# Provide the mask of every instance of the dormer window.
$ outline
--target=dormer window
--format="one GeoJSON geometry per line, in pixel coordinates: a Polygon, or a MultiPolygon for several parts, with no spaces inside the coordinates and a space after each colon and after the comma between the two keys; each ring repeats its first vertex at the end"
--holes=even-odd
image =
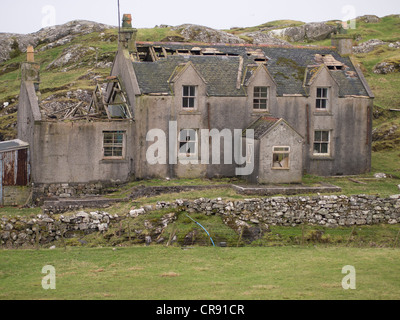
{"type": "Polygon", "coordinates": [[[253,99],[254,97],[253,104],[253,109],[258,110],[267,110],[268,108],[268,87],[254,87],[254,92],[253,99]]]}
{"type": "Polygon", "coordinates": [[[193,109],[195,108],[196,92],[196,87],[194,86],[183,86],[183,103],[182,107],[185,109],[193,109]]]}
{"type": "Polygon", "coordinates": [[[316,109],[321,110],[325,110],[328,108],[329,104],[329,88],[317,88],[316,103],[316,109]]]}

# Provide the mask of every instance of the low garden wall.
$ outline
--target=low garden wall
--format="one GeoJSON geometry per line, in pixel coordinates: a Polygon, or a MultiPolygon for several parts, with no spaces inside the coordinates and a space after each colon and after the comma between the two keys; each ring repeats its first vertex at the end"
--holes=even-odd
{"type": "MultiPolygon", "coordinates": [[[[4,247],[17,247],[48,243],[63,238],[73,237],[77,234],[83,234],[106,231],[114,224],[120,226],[122,220],[135,218],[163,208],[167,213],[156,222],[144,224],[144,228],[149,228],[148,232],[131,230],[133,234],[146,234],[145,242],[152,242],[152,237],[159,236],[168,225],[176,220],[177,213],[181,212],[221,216],[223,222],[237,232],[246,229],[256,228],[255,232],[268,230],[269,225],[292,226],[304,224],[332,227],[379,224],[385,223],[392,224],[400,223],[400,195],[394,195],[387,198],[371,195],[346,196],[342,195],[319,196],[305,197],[300,196],[292,197],[277,197],[240,200],[207,199],[185,200],[177,200],[173,202],[159,202],[155,205],[150,205],[117,215],[113,215],[100,211],[88,213],[83,211],[69,216],[42,214],[35,218],[19,217],[0,217],[0,244],[4,247]]],[[[127,230],[120,230],[121,235],[127,230]]]]}

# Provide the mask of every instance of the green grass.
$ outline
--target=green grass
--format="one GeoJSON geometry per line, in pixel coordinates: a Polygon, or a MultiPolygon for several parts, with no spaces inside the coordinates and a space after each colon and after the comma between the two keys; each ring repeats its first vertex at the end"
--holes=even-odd
{"type": "Polygon", "coordinates": [[[360,300],[400,299],[400,279],[397,273],[400,251],[391,249],[366,249],[344,248],[302,247],[239,248],[203,248],[197,247],[187,250],[176,248],[152,247],[133,247],[114,250],[110,248],[94,249],[78,248],[63,250],[32,251],[28,250],[0,251],[0,299],[5,300],[25,299],[30,300],[110,300],[114,299],[131,300],[216,300],[261,300],[274,299],[319,300],[323,299],[336,300],[360,300]],[[44,265],[53,265],[56,271],[56,290],[44,290],[41,285],[44,276],[41,272],[44,265]],[[342,268],[347,265],[354,266],[356,271],[356,290],[344,290],[341,285],[343,277],[342,268]]]}

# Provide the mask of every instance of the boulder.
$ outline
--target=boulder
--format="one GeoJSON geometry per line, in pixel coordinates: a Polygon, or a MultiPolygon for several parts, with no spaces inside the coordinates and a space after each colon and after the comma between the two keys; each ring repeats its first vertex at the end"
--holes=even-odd
{"type": "Polygon", "coordinates": [[[400,60],[387,60],[389,61],[384,61],[374,66],[373,71],[376,74],[386,74],[400,72],[400,60]]]}
{"type": "Polygon", "coordinates": [[[185,41],[194,41],[206,43],[227,43],[236,44],[245,43],[245,41],[234,35],[226,32],[217,30],[208,27],[197,25],[189,24],[185,24],[172,28],[172,30],[176,31],[183,37],[185,41]]]}
{"type": "Polygon", "coordinates": [[[290,27],[282,29],[272,30],[267,33],[270,35],[290,42],[294,42],[317,41],[322,40],[330,38],[331,34],[339,32],[340,26],[336,25],[332,25],[322,22],[317,23],[308,23],[301,26],[294,27],[290,27]]]}

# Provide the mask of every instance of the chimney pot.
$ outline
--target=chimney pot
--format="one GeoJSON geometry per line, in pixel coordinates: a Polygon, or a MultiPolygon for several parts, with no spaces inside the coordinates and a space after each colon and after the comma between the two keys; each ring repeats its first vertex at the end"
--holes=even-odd
{"type": "Polygon", "coordinates": [[[28,46],[27,49],[27,62],[34,62],[34,50],[33,46],[28,46]]]}

